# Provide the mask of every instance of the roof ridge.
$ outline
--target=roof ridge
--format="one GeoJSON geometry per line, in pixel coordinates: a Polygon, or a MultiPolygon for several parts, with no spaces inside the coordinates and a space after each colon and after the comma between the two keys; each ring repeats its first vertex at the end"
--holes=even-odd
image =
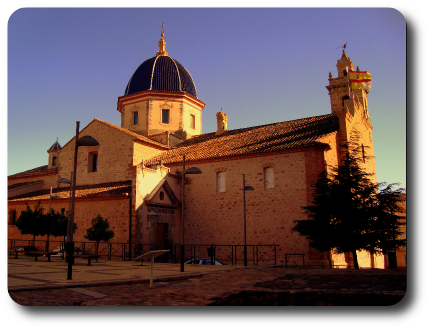
{"type": "Polygon", "coordinates": [[[41,174],[45,174],[54,172],[58,171],[58,167],[55,167],[48,169],[48,165],[44,165],[37,167],[20,172],[13,174],[8,176],[8,180],[10,178],[20,178],[28,176],[35,176],[41,174]]]}
{"type": "MultiPolygon", "coordinates": [[[[328,114],[327,114],[298,119],[291,120],[272,123],[255,126],[240,128],[235,129],[231,130],[228,130],[222,134],[216,135],[215,136],[217,137],[214,138],[218,138],[236,134],[242,132],[249,131],[265,127],[278,125],[297,122],[311,119],[315,118],[332,117],[337,117],[335,113],[330,113],[328,114]]],[[[215,134],[215,132],[209,132],[211,133],[207,133],[194,136],[193,137],[182,142],[176,145],[175,148],[181,148],[183,143],[185,147],[187,143],[200,138],[208,137],[215,134]]]]}
{"type": "Polygon", "coordinates": [[[128,134],[132,136],[136,137],[141,140],[147,142],[151,143],[155,145],[164,147],[169,149],[169,147],[164,144],[158,142],[151,139],[150,138],[132,131],[126,128],[121,127],[105,121],[97,118],[94,118],[93,122],[95,120],[101,123],[103,123],[111,127],[128,134]]]}
{"type": "Polygon", "coordinates": [[[183,155],[188,155],[188,161],[197,161],[236,156],[242,156],[260,153],[275,152],[298,148],[308,147],[322,144],[319,140],[323,137],[333,133],[339,129],[339,120],[336,114],[331,113],[317,116],[250,127],[226,131],[222,134],[216,135],[214,132],[200,135],[185,141],[177,145],[169,151],[158,154],[146,160],[145,165],[150,166],[162,160],[164,164],[180,163],[183,155]]]}

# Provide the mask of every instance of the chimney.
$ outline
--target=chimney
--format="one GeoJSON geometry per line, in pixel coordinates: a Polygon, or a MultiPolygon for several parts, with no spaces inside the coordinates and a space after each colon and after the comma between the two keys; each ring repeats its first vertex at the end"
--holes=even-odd
{"type": "Polygon", "coordinates": [[[217,130],[215,134],[216,135],[218,135],[224,133],[226,130],[227,132],[227,125],[228,117],[221,109],[221,112],[219,112],[216,114],[217,120],[217,130]]]}

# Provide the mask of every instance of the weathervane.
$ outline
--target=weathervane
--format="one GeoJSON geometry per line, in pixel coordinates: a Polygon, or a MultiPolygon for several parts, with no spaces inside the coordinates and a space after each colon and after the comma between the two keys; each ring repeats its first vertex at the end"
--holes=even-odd
{"type": "Polygon", "coordinates": [[[337,49],[341,48],[346,49],[346,46],[347,42],[343,43],[343,39],[342,42],[342,46],[340,47],[334,48],[337,49]]]}
{"type": "Polygon", "coordinates": [[[162,22],[161,38],[159,42],[158,41],[159,51],[157,51],[156,56],[168,56],[168,53],[165,48],[166,48],[166,42],[164,39],[164,22],[162,22]]]}

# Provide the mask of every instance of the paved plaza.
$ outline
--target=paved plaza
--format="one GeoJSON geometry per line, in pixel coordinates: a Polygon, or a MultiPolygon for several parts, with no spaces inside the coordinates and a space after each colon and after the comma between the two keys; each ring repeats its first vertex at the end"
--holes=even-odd
{"type": "Polygon", "coordinates": [[[78,259],[73,267],[72,280],[67,280],[67,263],[59,258],[48,261],[42,256],[37,262],[31,257],[8,258],[8,287],[11,298],[20,305],[73,306],[192,306],[215,305],[390,305],[400,302],[406,291],[406,270],[354,269],[287,269],[282,267],[264,266],[219,266],[185,265],[185,272],[180,272],[180,264],[154,263],[154,287],[149,287],[151,263],[108,261],[91,262],[91,266],[87,266],[87,261],[78,259]]]}

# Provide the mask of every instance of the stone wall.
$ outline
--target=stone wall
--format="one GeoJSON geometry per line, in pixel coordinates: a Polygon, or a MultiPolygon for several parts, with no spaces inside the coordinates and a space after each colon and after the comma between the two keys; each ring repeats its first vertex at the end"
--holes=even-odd
{"type": "MultiPolygon", "coordinates": [[[[74,221],[77,225],[77,229],[74,234],[74,241],[89,241],[84,238],[87,229],[91,227],[91,220],[99,214],[104,218],[109,220],[110,230],[115,231],[115,236],[108,242],[119,243],[124,243],[128,242],[129,230],[129,197],[115,197],[117,198],[93,199],[76,199],[75,204],[75,219],[74,221]]],[[[8,239],[12,239],[33,240],[33,235],[22,235],[15,225],[8,225],[8,239]]],[[[63,207],[67,213],[69,205],[68,200],[52,200],[51,206],[56,212],[60,212],[63,207]]],[[[21,214],[21,211],[26,210],[26,206],[24,202],[9,202],[9,211],[16,210],[17,220],[21,214]]],[[[45,209],[45,214],[49,209],[49,200],[45,200],[41,203],[41,207],[45,209]]],[[[63,241],[63,237],[50,237],[50,241],[63,241]]],[[[32,208],[38,202],[31,201],[27,204],[32,208]]],[[[46,240],[46,237],[40,236],[35,239],[42,240],[46,240]]]]}
{"type": "MultiPolygon", "coordinates": [[[[305,253],[308,260],[309,251],[306,239],[291,231],[294,220],[307,218],[301,207],[308,204],[308,194],[307,183],[310,178],[306,170],[315,165],[308,162],[317,153],[321,154],[319,164],[313,172],[319,174],[319,170],[325,166],[322,152],[315,150],[302,151],[295,150],[283,153],[259,156],[228,159],[221,161],[190,164],[185,167],[198,166],[203,174],[187,176],[185,211],[185,244],[237,244],[244,245],[243,173],[246,178],[246,185],[251,185],[255,190],[246,192],[247,230],[247,245],[270,244],[277,245],[277,253],[278,263],[283,261],[285,253],[305,253]],[[274,167],[275,187],[272,189],[265,189],[264,182],[264,167],[274,167]],[[217,192],[216,175],[219,171],[226,171],[226,192],[217,192]]],[[[182,167],[172,167],[171,172],[178,170],[182,172],[182,167]]]]}

